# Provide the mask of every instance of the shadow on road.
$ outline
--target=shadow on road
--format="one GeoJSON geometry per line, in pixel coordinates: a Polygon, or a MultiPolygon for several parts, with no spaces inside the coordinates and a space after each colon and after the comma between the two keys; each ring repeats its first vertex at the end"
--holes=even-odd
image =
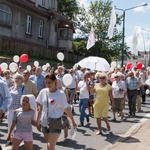
{"type": "MultiPolygon", "coordinates": [[[[84,149],[85,150],[86,149],[86,145],[84,145],[78,144],[78,142],[74,140],[68,139],[67,139],[64,141],[57,142],[57,145],[64,147],[68,147],[72,148],[73,147],[75,149],[80,149],[78,150],[84,149]]],[[[94,149],[93,148],[93,150],[94,150],[94,149]]]]}

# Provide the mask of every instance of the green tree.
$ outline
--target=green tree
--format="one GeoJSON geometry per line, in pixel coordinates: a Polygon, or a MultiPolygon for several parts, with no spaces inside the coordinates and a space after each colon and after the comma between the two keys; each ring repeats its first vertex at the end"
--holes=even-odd
{"type": "Polygon", "coordinates": [[[78,13],[79,8],[76,0],[58,0],[58,12],[62,14],[63,15],[67,16],[71,21],[73,21],[74,24],[76,20],[76,16],[78,13]]]}
{"type": "MultiPolygon", "coordinates": [[[[114,35],[112,39],[110,40],[108,39],[107,34],[110,18],[111,12],[112,6],[111,8],[112,2],[111,0],[98,0],[100,1],[93,2],[92,1],[88,10],[87,10],[83,7],[82,6],[79,10],[79,14],[77,18],[78,22],[77,23],[77,28],[81,30],[81,34],[78,35],[78,37],[83,37],[86,39],[88,38],[89,32],[91,28],[92,25],[95,31],[95,36],[97,40],[95,45],[85,53],[85,47],[82,51],[82,53],[80,49],[80,54],[83,54],[83,56],[90,56],[90,55],[102,57],[106,59],[110,62],[117,59],[121,52],[122,46],[122,32],[118,31],[116,27],[114,30],[114,35]]],[[[118,16],[117,14],[117,21],[116,26],[119,25],[121,25],[122,21],[122,16],[118,16]]],[[[126,45],[125,46],[125,50],[127,50],[128,49],[126,45]]],[[[77,48],[76,51],[78,51],[77,48]]]]}

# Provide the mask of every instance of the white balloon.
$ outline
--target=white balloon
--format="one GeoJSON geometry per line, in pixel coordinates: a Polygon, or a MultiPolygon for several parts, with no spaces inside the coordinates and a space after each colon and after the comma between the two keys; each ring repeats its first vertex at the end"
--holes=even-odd
{"type": "Polygon", "coordinates": [[[43,65],[42,68],[43,71],[46,71],[47,70],[47,66],[45,65],[43,65]]]}
{"type": "Polygon", "coordinates": [[[31,66],[29,65],[27,65],[26,68],[28,71],[31,71],[31,66]]]}
{"type": "Polygon", "coordinates": [[[37,67],[39,66],[39,62],[38,61],[34,61],[34,66],[37,67]]]}
{"type": "Polygon", "coordinates": [[[45,66],[50,67],[50,64],[48,63],[45,64],[47,65],[45,66]]]}
{"type": "Polygon", "coordinates": [[[6,63],[2,63],[1,66],[2,71],[4,71],[8,69],[8,64],[6,63]]]}
{"type": "Polygon", "coordinates": [[[110,67],[110,72],[113,72],[114,70],[114,68],[112,67],[110,67]]]}
{"type": "Polygon", "coordinates": [[[64,54],[61,52],[60,51],[57,55],[58,60],[63,61],[64,59],[64,54]]]}
{"type": "Polygon", "coordinates": [[[72,82],[72,76],[69,74],[65,74],[63,77],[63,82],[66,87],[70,85],[72,82]]]}
{"type": "Polygon", "coordinates": [[[111,61],[111,67],[114,68],[115,68],[117,64],[114,60],[112,63],[111,61]]]}
{"type": "Polygon", "coordinates": [[[147,79],[145,83],[145,84],[150,85],[150,79],[147,79]]]}
{"type": "Polygon", "coordinates": [[[150,93],[149,89],[147,89],[145,93],[148,94],[150,93]]]}
{"type": "Polygon", "coordinates": [[[17,62],[15,63],[19,62],[19,58],[20,59],[18,55],[15,55],[13,58],[14,62],[17,62]]]}
{"type": "Polygon", "coordinates": [[[10,71],[15,72],[17,71],[18,67],[18,65],[14,62],[13,62],[9,64],[9,67],[10,71]]]}
{"type": "Polygon", "coordinates": [[[119,69],[122,67],[118,64],[117,67],[119,69]]]}

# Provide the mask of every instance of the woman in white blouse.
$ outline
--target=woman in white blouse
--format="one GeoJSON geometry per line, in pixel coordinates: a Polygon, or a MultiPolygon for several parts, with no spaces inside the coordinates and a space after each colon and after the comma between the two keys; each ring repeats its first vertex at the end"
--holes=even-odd
{"type": "Polygon", "coordinates": [[[117,73],[119,74],[115,74],[114,76],[114,80],[115,79],[112,84],[112,92],[114,100],[113,115],[114,119],[113,117],[113,121],[116,121],[116,118],[115,113],[118,112],[119,112],[121,116],[121,120],[123,120],[123,104],[126,91],[126,87],[125,82],[120,79],[120,75],[122,74],[117,73]]]}

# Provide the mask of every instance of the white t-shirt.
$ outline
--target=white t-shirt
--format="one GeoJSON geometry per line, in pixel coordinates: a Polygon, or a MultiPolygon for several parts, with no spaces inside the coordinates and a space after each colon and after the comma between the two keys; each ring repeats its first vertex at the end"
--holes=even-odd
{"type": "Polygon", "coordinates": [[[64,111],[68,106],[69,108],[69,103],[68,105],[67,100],[64,92],[58,89],[56,92],[52,93],[48,92],[48,89],[46,88],[42,90],[41,90],[36,100],[36,102],[42,105],[43,107],[41,118],[41,125],[46,127],[47,125],[47,99],[48,101],[48,117],[51,118],[59,118],[63,115],[64,111]]]}
{"type": "Polygon", "coordinates": [[[79,89],[79,99],[81,99],[88,98],[89,100],[89,90],[88,90],[86,82],[82,81],[79,81],[78,85],[79,89]]]}
{"type": "Polygon", "coordinates": [[[77,77],[78,76],[74,75],[72,77],[72,83],[68,86],[66,87],[69,88],[76,88],[76,83],[77,77]]]}

